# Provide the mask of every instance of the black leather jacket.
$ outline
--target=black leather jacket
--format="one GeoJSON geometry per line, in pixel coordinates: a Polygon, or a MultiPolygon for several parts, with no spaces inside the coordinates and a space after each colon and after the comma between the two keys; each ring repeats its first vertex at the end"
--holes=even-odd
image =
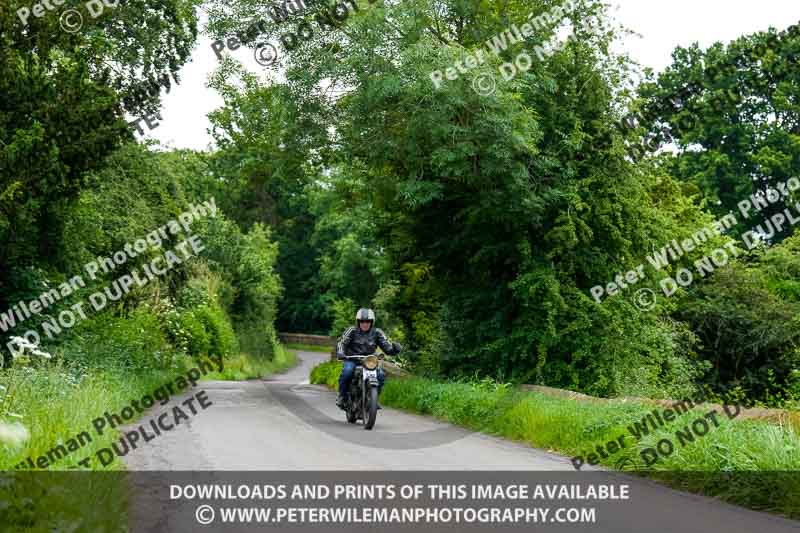
{"type": "Polygon", "coordinates": [[[389,342],[384,332],[380,329],[373,326],[366,332],[361,331],[359,327],[349,327],[343,334],[337,345],[337,358],[342,359],[351,355],[366,355],[374,353],[379,345],[383,352],[389,355],[396,355],[399,351],[396,344],[389,342]]]}

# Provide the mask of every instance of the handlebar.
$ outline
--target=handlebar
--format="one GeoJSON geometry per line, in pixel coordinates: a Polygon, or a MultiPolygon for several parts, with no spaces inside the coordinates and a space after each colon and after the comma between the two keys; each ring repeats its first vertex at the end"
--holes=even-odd
{"type": "Polygon", "coordinates": [[[372,353],[374,354],[360,355],[355,355],[345,356],[344,358],[338,359],[340,360],[355,359],[362,360],[366,358],[371,356],[375,356],[379,358],[381,360],[385,360],[386,358],[386,354],[380,353],[372,353]]]}

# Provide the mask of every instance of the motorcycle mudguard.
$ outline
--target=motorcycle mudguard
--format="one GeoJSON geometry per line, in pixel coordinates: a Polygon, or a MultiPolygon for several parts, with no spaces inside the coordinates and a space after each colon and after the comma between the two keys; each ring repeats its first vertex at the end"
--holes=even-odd
{"type": "Polygon", "coordinates": [[[364,370],[364,374],[363,376],[365,383],[369,384],[367,385],[376,387],[379,385],[377,377],[377,370],[364,370]]]}

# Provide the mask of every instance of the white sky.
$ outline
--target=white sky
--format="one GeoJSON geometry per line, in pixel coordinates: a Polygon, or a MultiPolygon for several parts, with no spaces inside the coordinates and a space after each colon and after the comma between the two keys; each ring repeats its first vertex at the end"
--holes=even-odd
{"type": "MultiPolygon", "coordinates": [[[[800,21],[800,2],[795,0],[671,0],[605,0],[617,8],[613,12],[617,21],[642,35],[631,37],[624,42],[624,47],[636,61],[659,72],[671,63],[670,53],[677,45],[686,46],[697,41],[703,49],[717,41],[728,42],[744,34],[767,30],[771,26],[780,30],[800,21]]],[[[189,148],[201,150],[208,148],[212,141],[208,131],[210,124],[205,115],[223,104],[216,92],[206,87],[208,77],[218,64],[209,37],[201,36],[191,58],[180,72],[181,84],[172,88],[169,94],[162,93],[162,120],[156,129],[149,131],[143,122],[144,138],[158,140],[167,148],[189,148]]],[[[234,52],[224,51],[244,63],[251,71],[265,70],[254,61],[252,49],[243,47],[234,52]]]]}

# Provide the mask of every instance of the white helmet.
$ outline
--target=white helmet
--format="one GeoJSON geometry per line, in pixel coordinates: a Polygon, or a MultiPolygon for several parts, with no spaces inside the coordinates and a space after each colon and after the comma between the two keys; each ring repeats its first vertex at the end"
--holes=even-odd
{"type": "Polygon", "coordinates": [[[372,309],[362,308],[357,311],[356,318],[357,326],[359,321],[369,321],[374,324],[375,319],[375,315],[372,309]]]}

